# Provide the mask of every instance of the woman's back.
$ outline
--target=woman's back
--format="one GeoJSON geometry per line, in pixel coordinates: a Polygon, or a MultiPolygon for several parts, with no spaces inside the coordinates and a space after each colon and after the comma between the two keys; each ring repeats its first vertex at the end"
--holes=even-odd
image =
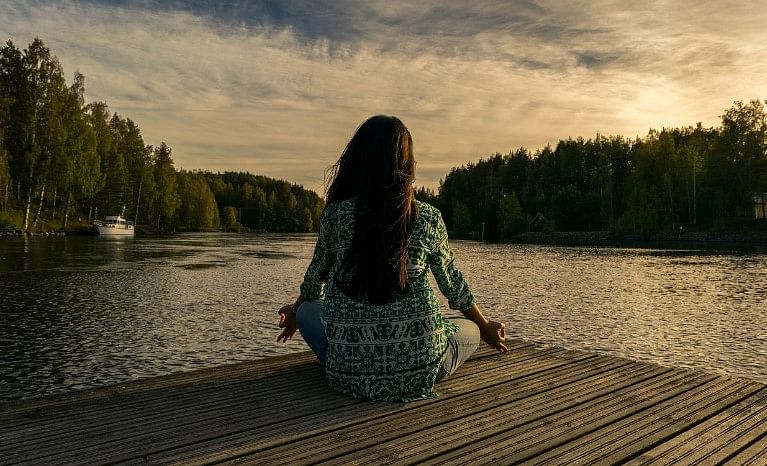
{"type": "Polygon", "coordinates": [[[487,320],[474,302],[472,294],[455,264],[448,243],[445,225],[437,208],[414,200],[415,162],[411,135],[402,122],[394,116],[377,115],[368,119],[359,127],[347,145],[337,163],[330,168],[326,207],[320,225],[317,245],[295,303],[279,309],[281,331],[277,341],[288,341],[299,328],[306,342],[325,366],[328,382],[332,388],[355,397],[375,400],[408,401],[436,396],[432,388],[436,381],[453,373],[476,350],[480,337],[499,351],[505,351],[503,324],[487,320]],[[430,270],[451,307],[460,310],[467,319],[445,319],[427,278],[430,270]]]}
{"type": "Polygon", "coordinates": [[[323,320],[328,340],[326,367],[328,381],[331,387],[355,397],[391,401],[406,401],[434,396],[432,389],[446,349],[447,338],[455,332],[455,327],[445,319],[439,309],[439,303],[429,283],[428,270],[432,271],[442,292],[447,296],[451,307],[466,310],[473,302],[473,297],[459,270],[455,266],[447,241],[447,232],[439,211],[430,205],[418,202],[411,236],[408,245],[408,286],[395,292],[386,304],[373,304],[346,296],[341,285],[345,255],[351,246],[354,234],[356,199],[327,204],[320,228],[320,235],[312,264],[307,271],[300,293],[308,299],[316,299],[322,296],[322,284],[325,283],[323,320]]]}

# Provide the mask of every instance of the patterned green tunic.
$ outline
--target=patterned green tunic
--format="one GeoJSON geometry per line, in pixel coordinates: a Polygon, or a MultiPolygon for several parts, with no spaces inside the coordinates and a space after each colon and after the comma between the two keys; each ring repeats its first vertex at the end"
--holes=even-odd
{"type": "Polygon", "coordinates": [[[447,338],[458,329],[445,319],[428,279],[429,269],[434,275],[437,283],[452,309],[465,310],[473,304],[473,297],[469,287],[456,266],[449,246],[446,228],[439,211],[426,203],[417,202],[418,213],[409,244],[408,288],[387,304],[373,305],[352,300],[334,285],[334,278],[352,241],[355,217],[355,199],[327,204],[323,214],[315,252],[300,289],[304,300],[315,300],[324,297],[323,319],[328,339],[326,359],[326,377],[331,388],[357,398],[400,402],[435,397],[433,386],[447,347],[447,338]]]}

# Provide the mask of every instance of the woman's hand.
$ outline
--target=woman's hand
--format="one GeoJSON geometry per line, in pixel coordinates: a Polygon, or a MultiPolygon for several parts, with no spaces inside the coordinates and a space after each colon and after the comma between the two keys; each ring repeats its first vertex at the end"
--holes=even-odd
{"type": "Polygon", "coordinates": [[[486,319],[475,302],[469,308],[461,311],[465,317],[472,321],[479,327],[481,339],[491,347],[502,353],[509,351],[504,344],[505,338],[505,327],[503,323],[498,322],[486,319]]]}
{"type": "Polygon", "coordinates": [[[297,306],[294,304],[284,305],[278,312],[280,317],[279,327],[284,329],[277,338],[277,342],[287,342],[287,340],[292,338],[297,329],[296,314],[297,306]]]}
{"type": "Polygon", "coordinates": [[[505,324],[491,320],[487,320],[484,325],[480,325],[480,333],[481,339],[491,347],[502,353],[506,352],[508,350],[504,343],[505,339],[505,324]]]}

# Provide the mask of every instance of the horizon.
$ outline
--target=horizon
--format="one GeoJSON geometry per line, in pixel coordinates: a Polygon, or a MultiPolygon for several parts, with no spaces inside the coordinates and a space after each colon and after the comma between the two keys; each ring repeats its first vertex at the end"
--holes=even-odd
{"type": "Polygon", "coordinates": [[[276,4],[265,2],[231,2],[213,7],[206,2],[113,1],[105,0],[56,2],[11,0],[0,5],[0,30],[21,49],[39,36],[61,62],[69,83],[76,70],[86,75],[86,101],[106,101],[111,111],[136,121],[148,145],[169,144],[177,169],[218,172],[239,171],[285,180],[321,194],[325,169],[335,162],[354,131],[367,117],[379,113],[399,115],[412,132],[418,165],[418,185],[434,189],[452,168],[523,147],[533,153],[562,139],[605,135],[641,138],[652,128],[719,125],[719,116],[735,101],[763,100],[767,93],[767,33],[763,30],[767,9],[755,8],[752,2],[721,7],[715,2],[654,3],[633,9],[609,1],[575,5],[533,1],[505,2],[488,0],[460,8],[435,2],[412,7],[405,2],[331,2],[276,4]]]}

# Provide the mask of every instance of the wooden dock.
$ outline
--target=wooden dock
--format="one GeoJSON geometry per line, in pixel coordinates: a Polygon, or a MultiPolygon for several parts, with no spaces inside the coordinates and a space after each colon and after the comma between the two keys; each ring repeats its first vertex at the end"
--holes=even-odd
{"type": "Polygon", "coordinates": [[[507,354],[497,356],[484,348],[449,379],[438,385],[439,398],[406,404],[365,402],[339,395],[325,386],[322,369],[308,352],[178,374],[33,400],[0,404],[0,464],[209,464],[213,463],[280,464],[412,464],[539,464],[734,464],[767,465],[767,387],[753,381],[629,361],[625,359],[513,341],[507,354]]]}

